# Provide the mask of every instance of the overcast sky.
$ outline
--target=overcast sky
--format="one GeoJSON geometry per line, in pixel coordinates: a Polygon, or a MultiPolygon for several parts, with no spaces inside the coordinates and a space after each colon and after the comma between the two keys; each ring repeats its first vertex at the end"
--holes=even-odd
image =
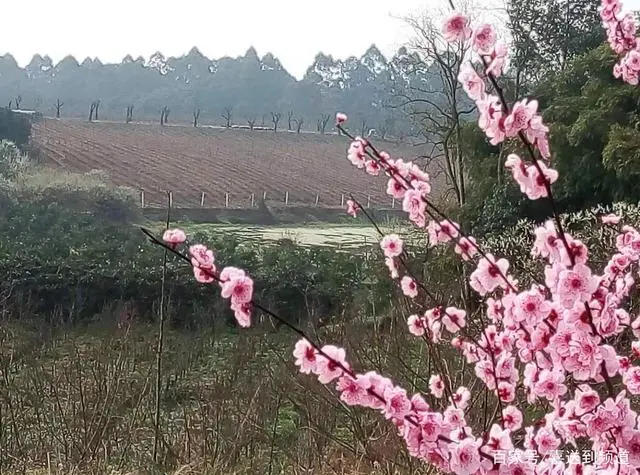
{"type": "MultiPolygon", "coordinates": [[[[47,54],[56,62],[71,53],[81,62],[87,56],[98,57],[104,62],[120,62],[125,55],[148,57],[157,50],[168,56],[184,55],[195,45],[209,58],[243,55],[250,46],[254,46],[260,56],[271,51],[295,77],[300,78],[320,51],[338,58],[362,54],[373,42],[389,57],[410,38],[411,30],[396,18],[447,5],[446,0],[331,0],[317,3],[309,0],[73,0],[8,0],[2,2],[2,26],[0,30],[0,54],[10,52],[23,67],[35,53],[47,54]]],[[[640,8],[640,0],[623,0],[627,8],[640,8]]]]}

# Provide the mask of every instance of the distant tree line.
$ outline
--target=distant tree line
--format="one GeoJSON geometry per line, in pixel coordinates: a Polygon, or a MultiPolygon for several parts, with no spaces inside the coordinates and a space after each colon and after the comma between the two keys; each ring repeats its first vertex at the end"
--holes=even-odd
{"type": "MultiPolygon", "coordinates": [[[[406,70],[408,51],[402,48],[390,61],[386,59],[374,45],[362,57],[339,60],[319,54],[302,79],[298,81],[286,71],[277,59],[269,53],[260,59],[253,48],[237,58],[208,59],[195,48],[180,58],[166,58],[158,52],[147,60],[128,57],[118,64],[103,64],[98,60],[85,59],[80,65],[71,55],[54,65],[50,58],[36,55],[25,68],[20,68],[11,55],[0,56],[0,103],[10,104],[10,108],[34,109],[53,117],[84,117],[90,120],[155,121],[200,125],[205,123],[226,126],[266,127],[279,130],[327,132],[336,111],[347,111],[355,124],[368,123],[368,129],[383,130],[390,136],[410,135],[414,126],[403,111],[388,105],[388,96],[411,80],[411,71],[406,70]]],[[[358,134],[362,127],[354,125],[358,134]]]]}

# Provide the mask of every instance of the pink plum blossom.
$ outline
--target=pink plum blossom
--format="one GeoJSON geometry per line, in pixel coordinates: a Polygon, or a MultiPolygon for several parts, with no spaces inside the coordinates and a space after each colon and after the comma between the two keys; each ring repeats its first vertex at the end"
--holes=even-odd
{"type": "Polygon", "coordinates": [[[186,235],[184,231],[180,229],[167,229],[164,233],[162,238],[170,247],[174,248],[186,241],[186,235]]]}
{"type": "Polygon", "coordinates": [[[429,380],[429,387],[432,394],[437,398],[442,398],[445,388],[444,383],[439,375],[432,375],[429,380]]]}
{"type": "Polygon", "coordinates": [[[306,374],[310,374],[311,372],[315,372],[317,361],[317,351],[311,344],[309,341],[303,338],[296,343],[293,354],[296,359],[295,364],[300,367],[300,372],[306,374]]]}
{"type": "Polygon", "coordinates": [[[391,258],[397,257],[401,255],[403,251],[403,242],[398,235],[394,234],[389,234],[391,235],[384,236],[380,243],[380,245],[383,251],[385,256],[391,258]]]}
{"type": "Polygon", "coordinates": [[[344,374],[344,368],[348,367],[346,360],[346,354],[344,349],[331,345],[326,345],[321,349],[322,353],[317,353],[315,367],[312,371],[317,375],[320,383],[326,384],[338,378],[344,374]]]}
{"type": "Polygon", "coordinates": [[[468,18],[459,12],[453,12],[444,23],[442,31],[444,39],[448,42],[463,41],[470,38],[472,32],[469,26],[470,22],[468,18]]]}
{"type": "Polygon", "coordinates": [[[355,218],[357,215],[357,211],[359,208],[358,204],[352,200],[347,200],[347,214],[355,218]]]}
{"type": "Polygon", "coordinates": [[[482,55],[490,55],[497,40],[497,35],[493,26],[489,24],[483,24],[475,28],[472,35],[473,43],[473,49],[478,53],[482,55]]]}
{"type": "Polygon", "coordinates": [[[408,276],[404,276],[401,280],[401,288],[404,295],[411,298],[415,298],[418,294],[418,287],[415,281],[412,277],[408,276]]]}

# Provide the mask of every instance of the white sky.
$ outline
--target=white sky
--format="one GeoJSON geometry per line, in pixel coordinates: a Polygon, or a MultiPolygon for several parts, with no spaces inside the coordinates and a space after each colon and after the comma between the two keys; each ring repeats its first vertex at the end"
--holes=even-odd
{"type": "MultiPolygon", "coordinates": [[[[0,54],[10,52],[23,67],[35,53],[48,54],[55,63],[68,54],[73,54],[81,62],[86,56],[98,57],[104,62],[120,62],[125,55],[148,57],[158,50],[168,57],[186,54],[194,45],[209,58],[243,55],[250,46],[254,46],[260,56],[272,52],[290,73],[300,79],[319,51],[343,59],[352,55],[361,55],[374,42],[386,56],[390,56],[410,38],[411,31],[402,21],[395,18],[436,8],[447,8],[447,0],[332,0],[319,2],[308,0],[157,0],[7,0],[2,3],[2,26],[0,30],[0,54]]],[[[626,9],[640,9],[640,0],[623,0],[626,9]]]]}

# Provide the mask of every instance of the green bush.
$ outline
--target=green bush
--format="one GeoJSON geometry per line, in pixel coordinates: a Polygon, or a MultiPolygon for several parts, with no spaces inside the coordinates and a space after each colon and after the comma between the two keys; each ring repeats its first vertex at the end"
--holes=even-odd
{"type": "MultiPolygon", "coordinates": [[[[76,176],[37,170],[20,175],[0,188],[0,201],[3,205],[0,226],[0,270],[4,277],[0,285],[0,292],[10,296],[15,303],[29,301],[30,311],[43,315],[55,315],[65,320],[89,319],[117,301],[134,302],[142,315],[155,316],[160,295],[163,251],[147,242],[138,226],[143,220],[129,190],[108,187],[101,176],[92,173],[76,176]]],[[[355,308],[381,312],[388,303],[391,289],[379,250],[363,250],[356,253],[338,252],[334,249],[300,246],[284,242],[267,245],[209,231],[198,231],[190,235],[190,242],[202,242],[214,249],[218,264],[239,266],[247,270],[256,282],[256,297],[264,304],[292,322],[301,322],[307,319],[325,320],[342,315],[355,308]]],[[[189,268],[171,254],[168,263],[168,296],[171,320],[178,325],[210,324],[213,320],[234,321],[226,303],[220,300],[217,289],[197,284],[189,268]]]]}
{"type": "Polygon", "coordinates": [[[17,114],[13,112],[8,108],[0,107],[0,140],[7,140],[13,142],[21,149],[22,149],[28,144],[31,133],[31,123],[28,117],[21,114],[17,114]]]}

